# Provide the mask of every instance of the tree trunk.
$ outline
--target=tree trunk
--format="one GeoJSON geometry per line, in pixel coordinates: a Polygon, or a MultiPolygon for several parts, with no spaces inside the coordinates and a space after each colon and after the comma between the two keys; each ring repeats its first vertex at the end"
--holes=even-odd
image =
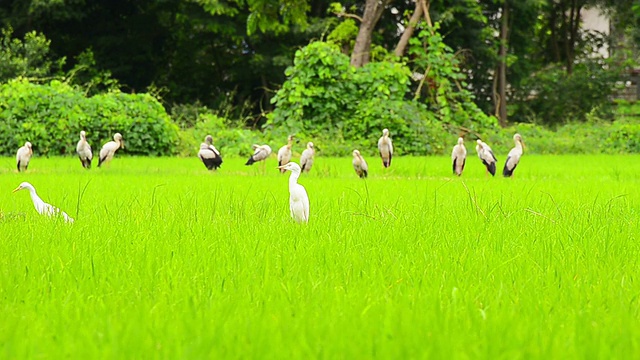
{"type": "Polygon", "coordinates": [[[366,64],[370,61],[370,55],[372,36],[373,31],[385,8],[392,0],[367,0],[366,3],[363,17],[355,43],[350,62],[354,67],[360,67],[366,64]]]}
{"type": "Polygon", "coordinates": [[[567,73],[571,75],[573,68],[573,62],[575,58],[575,50],[578,33],[580,26],[581,14],[581,10],[584,4],[584,0],[573,0],[571,4],[571,16],[569,20],[569,41],[567,55],[567,73]]]}
{"type": "Polygon", "coordinates": [[[560,50],[558,44],[558,29],[557,14],[558,10],[555,4],[550,4],[551,10],[549,21],[549,28],[551,32],[550,37],[550,49],[553,55],[553,58],[556,63],[559,63],[561,61],[560,50]]]}
{"type": "Polygon", "coordinates": [[[498,108],[496,112],[499,116],[499,122],[502,127],[507,126],[507,108],[506,89],[507,85],[506,70],[507,64],[506,64],[508,41],[508,31],[509,11],[508,2],[505,0],[502,10],[499,56],[498,87],[498,92],[499,94],[497,104],[498,108]]]}
{"type": "Polygon", "coordinates": [[[423,8],[419,0],[415,0],[415,8],[413,13],[395,49],[394,54],[399,57],[403,56],[404,52],[413,33],[422,16],[423,8]]]}

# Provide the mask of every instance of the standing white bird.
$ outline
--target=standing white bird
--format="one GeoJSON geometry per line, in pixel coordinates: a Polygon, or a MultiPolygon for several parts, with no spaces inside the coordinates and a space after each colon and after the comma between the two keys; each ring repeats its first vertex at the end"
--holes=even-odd
{"type": "Polygon", "coordinates": [[[40,214],[51,217],[58,216],[62,216],[66,222],[73,223],[74,219],[67,214],[65,212],[54,206],[44,202],[37,194],[35,188],[30,183],[26,182],[22,182],[13,192],[25,189],[29,190],[32,201],[36,210],[40,214]]]}
{"type": "Polygon", "coordinates": [[[497,159],[494,154],[491,148],[484,142],[479,139],[478,138],[476,147],[476,151],[479,157],[489,173],[494,176],[496,172],[496,167],[497,159]]]}
{"type": "Polygon", "coordinates": [[[86,139],[86,135],[85,131],[80,131],[80,139],[77,144],[76,150],[82,165],[85,169],[90,169],[92,160],[92,151],[90,146],[86,139]]]}
{"type": "Polygon", "coordinates": [[[511,149],[509,153],[503,169],[503,176],[508,177],[512,176],[515,169],[519,163],[520,159],[523,154],[524,142],[523,144],[522,138],[520,134],[515,134],[513,138],[515,143],[515,147],[511,149]]]}
{"type": "Polygon", "coordinates": [[[293,162],[290,162],[277,168],[292,171],[289,180],[289,190],[290,196],[289,200],[291,217],[297,222],[308,222],[309,216],[309,201],[307,193],[304,187],[297,183],[299,177],[301,173],[301,169],[299,165],[293,162]]]}
{"type": "Polygon", "coordinates": [[[314,161],[314,157],[315,153],[314,146],[313,142],[308,142],[307,145],[306,149],[302,152],[300,160],[300,163],[303,171],[308,173],[313,165],[314,161]]]}
{"type": "Polygon", "coordinates": [[[352,163],[355,171],[360,178],[366,178],[368,175],[368,166],[365,160],[362,156],[358,150],[353,150],[353,159],[352,163]]]}
{"type": "Polygon", "coordinates": [[[378,147],[380,155],[382,159],[383,165],[386,168],[390,167],[393,153],[393,147],[391,138],[389,136],[389,129],[383,129],[383,133],[382,137],[378,140],[378,147]]]}
{"type": "Polygon", "coordinates": [[[120,148],[124,148],[124,144],[122,136],[120,133],[115,133],[113,137],[114,141],[110,141],[103,145],[100,151],[99,156],[99,160],[98,167],[100,167],[103,163],[107,163],[112,160],[114,156],[116,151],[120,148]]]}
{"type": "Polygon", "coordinates": [[[24,145],[18,149],[16,157],[17,165],[17,169],[20,173],[20,171],[26,171],[28,167],[31,157],[33,153],[32,148],[32,144],[27,141],[24,145]]]}
{"type": "Polygon", "coordinates": [[[467,151],[464,145],[464,139],[461,137],[459,137],[457,143],[453,148],[451,158],[452,156],[453,167],[453,171],[457,176],[461,176],[465,165],[466,159],[467,151]]]}
{"type": "MultiPolygon", "coordinates": [[[[278,162],[278,166],[281,166],[288,163],[291,160],[292,156],[292,147],[294,136],[295,135],[289,135],[288,138],[288,143],[280,148],[278,151],[277,156],[278,162]]],[[[284,169],[280,169],[280,172],[284,174],[287,171],[284,169]]]]}
{"type": "Polygon", "coordinates": [[[208,170],[214,170],[218,169],[221,165],[223,161],[220,153],[213,144],[213,139],[211,135],[207,135],[205,138],[205,142],[201,143],[199,153],[198,151],[198,156],[202,161],[208,170]]]}

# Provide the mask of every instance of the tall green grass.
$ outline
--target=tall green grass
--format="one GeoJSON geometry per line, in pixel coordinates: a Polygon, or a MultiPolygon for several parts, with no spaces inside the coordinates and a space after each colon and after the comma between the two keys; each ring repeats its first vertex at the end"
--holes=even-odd
{"type": "Polygon", "coordinates": [[[639,264],[640,156],[524,156],[512,179],[487,177],[478,159],[470,156],[462,178],[452,177],[448,157],[396,158],[391,169],[382,169],[379,159],[369,158],[370,178],[364,181],[356,177],[349,158],[317,158],[315,167],[299,179],[309,193],[311,205],[309,225],[298,225],[289,218],[287,176],[279,175],[271,158],[263,175],[259,166],[243,167],[244,159],[226,159],[220,171],[209,173],[197,159],[169,158],[117,158],[106,168],[85,171],[75,158],[34,158],[27,174],[14,173],[13,159],[0,159],[0,243],[0,358],[426,358],[631,358],[640,353],[639,264]],[[41,197],[77,218],[73,225],[37,215],[26,191],[10,193],[22,180],[33,183],[41,197]]]}

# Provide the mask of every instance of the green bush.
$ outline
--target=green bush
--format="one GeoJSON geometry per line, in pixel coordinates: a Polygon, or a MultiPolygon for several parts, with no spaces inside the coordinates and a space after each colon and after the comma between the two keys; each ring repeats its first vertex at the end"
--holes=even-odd
{"type": "Polygon", "coordinates": [[[212,135],[214,140],[214,145],[220,151],[222,156],[248,156],[252,153],[251,144],[268,144],[277,152],[276,143],[267,135],[260,132],[242,128],[234,128],[228,126],[228,120],[209,113],[202,113],[197,116],[194,127],[180,131],[180,144],[178,152],[181,156],[195,156],[206,135],[212,135]]]}
{"type": "MultiPolygon", "coordinates": [[[[572,122],[552,130],[540,125],[528,124],[519,124],[480,136],[495,150],[496,154],[505,154],[514,146],[512,137],[516,133],[520,133],[526,145],[525,152],[531,154],[617,154],[640,153],[640,123],[622,120],[611,122],[598,120],[585,123],[572,122]]],[[[466,139],[471,140],[475,135],[466,139]]]]}
{"type": "Polygon", "coordinates": [[[177,127],[173,124],[160,103],[148,94],[127,94],[116,92],[102,94],[87,98],[78,90],[57,80],[45,85],[34,84],[24,79],[16,79],[0,85],[0,154],[11,155],[26,141],[32,141],[35,152],[42,155],[52,155],[75,154],[75,147],[81,130],[85,130],[89,141],[95,151],[112,138],[114,132],[121,132],[125,141],[126,153],[140,155],[169,155],[175,153],[178,137],[177,127]]]}
{"type": "Polygon", "coordinates": [[[276,104],[276,110],[271,114],[265,128],[277,138],[285,138],[288,133],[303,134],[303,137],[328,140],[325,150],[328,155],[348,155],[356,147],[366,154],[375,152],[377,140],[384,128],[389,128],[398,145],[394,148],[398,154],[413,154],[436,153],[440,148],[440,140],[446,132],[422,103],[404,99],[409,89],[411,72],[404,64],[391,62],[372,62],[358,69],[351,66],[348,57],[340,52],[336,45],[315,41],[297,52],[293,67],[288,68],[286,72],[288,79],[271,101],[276,104]],[[432,148],[427,144],[438,144],[432,148]]]}
{"type": "Polygon", "coordinates": [[[524,81],[520,90],[514,94],[511,104],[517,110],[510,119],[520,122],[528,121],[533,118],[542,124],[554,126],[562,125],[574,121],[585,121],[588,115],[595,110],[602,116],[611,118],[613,114],[610,98],[616,88],[616,83],[620,78],[620,69],[612,64],[605,65],[595,60],[590,59],[576,64],[571,74],[567,74],[565,69],[560,65],[552,66],[535,74],[524,81]]]}
{"type": "Polygon", "coordinates": [[[34,31],[26,33],[23,40],[17,38],[13,38],[13,29],[9,27],[2,29],[0,39],[0,82],[4,82],[20,76],[35,78],[43,78],[57,75],[67,59],[63,58],[57,60],[53,60],[50,54],[50,41],[43,34],[39,34],[34,31]]]}

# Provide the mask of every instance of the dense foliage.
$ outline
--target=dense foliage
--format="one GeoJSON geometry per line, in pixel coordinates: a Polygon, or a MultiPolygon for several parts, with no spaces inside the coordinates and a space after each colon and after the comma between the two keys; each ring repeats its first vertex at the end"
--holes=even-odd
{"type": "MultiPolygon", "coordinates": [[[[51,49],[42,60],[52,63],[48,71],[69,71],[88,58],[82,54],[91,53],[96,74],[108,73],[121,84],[123,91],[140,93],[153,88],[160,96],[169,112],[173,106],[199,102],[213,110],[230,103],[230,119],[243,121],[243,125],[262,125],[273,108],[271,98],[285,80],[284,70],[293,63],[294,52],[311,41],[324,40],[339,41],[342,53],[349,55],[361,24],[365,1],[348,1],[336,6],[346,11],[337,18],[331,0],[231,0],[227,1],[205,0],[187,1],[135,0],[59,1],[7,0],[0,3],[0,28],[15,29],[9,44],[15,39],[46,39],[51,49]]],[[[640,9],[634,0],[611,1],[607,0],[444,0],[430,2],[429,12],[433,22],[441,24],[442,41],[454,51],[474,101],[487,114],[495,114],[494,80],[497,66],[502,59],[498,56],[500,24],[505,5],[510,10],[509,35],[508,52],[506,56],[509,99],[526,97],[526,79],[550,66],[566,66],[584,58],[584,54],[606,41],[613,44],[624,33],[634,42],[640,20],[640,9]],[[607,40],[602,35],[576,27],[565,15],[594,5],[601,6],[614,22],[617,33],[607,40]]],[[[383,61],[381,50],[389,52],[395,47],[415,7],[414,1],[394,1],[382,14],[374,29],[372,41],[372,60],[383,61]]],[[[518,106],[508,110],[511,121],[530,121],[533,107],[518,106]]],[[[413,59],[418,54],[405,52],[403,60],[412,72],[424,72],[413,59]]],[[[536,114],[544,123],[554,122],[556,117],[536,114]]],[[[588,92],[572,92],[574,98],[588,98],[588,92]]],[[[418,24],[414,37],[427,27],[423,21],[418,24]]],[[[0,66],[14,66],[15,62],[3,58],[0,66]]],[[[433,49],[424,45],[423,57],[433,49]]],[[[29,57],[29,63],[33,65],[38,57],[29,57]]],[[[25,59],[19,52],[12,52],[20,58],[25,59]]]]}
{"type": "MultiPolygon", "coordinates": [[[[340,51],[337,45],[323,42],[315,42],[297,51],[293,66],[286,70],[288,78],[272,100],[277,105],[267,124],[267,128],[279,132],[282,138],[288,133],[297,133],[324,139],[339,139],[351,145],[341,150],[347,155],[354,147],[366,149],[375,148],[375,142],[384,128],[392,129],[399,154],[415,154],[436,153],[443,149],[442,141],[446,135],[446,123],[470,125],[477,122],[468,114],[460,116],[466,107],[474,106],[457,101],[453,107],[445,103],[453,93],[443,85],[437,96],[440,101],[437,107],[440,111],[435,111],[426,104],[415,99],[408,99],[411,82],[411,72],[405,64],[391,61],[371,62],[360,68],[349,66],[349,58],[340,51]]],[[[439,83],[444,84],[446,76],[438,76],[439,83]]],[[[478,111],[481,120],[485,115],[478,111]]]]}
{"type": "MultiPolygon", "coordinates": [[[[462,135],[469,139],[494,135],[497,142],[510,140],[513,128],[499,129],[493,114],[500,117],[501,126],[526,122],[561,129],[589,120],[589,127],[615,129],[601,121],[616,118],[610,101],[617,84],[623,84],[628,67],[637,65],[637,27],[640,22],[640,8],[631,0],[616,1],[600,0],[447,0],[430,3],[428,14],[418,14],[414,1],[392,2],[373,23],[369,62],[358,68],[350,64],[370,1],[334,2],[322,0],[232,0],[160,1],[156,0],[82,1],[9,0],[0,4],[0,82],[12,88],[28,79],[28,86],[35,86],[30,102],[42,92],[52,95],[32,107],[3,105],[3,122],[14,125],[21,120],[19,134],[1,134],[12,141],[3,152],[9,154],[26,136],[42,138],[43,130],[69,120],[56,142],[38,141],[35,148],[45,154],[72,153],[71,145],[55,145],[87,123],[97,131],[88,135],[93,142],[105,141],[115,129],[129,129],[128,152],[143,154],[193,154],[204,135],[211,133],[224,154],[246,155],[252,142],[262,142],[277,147],[291,133],[296,133],[300,142],[314,141],[319,154],[348,155],[354,147],[373,153],[382,128],[390,128],[399,154],[439,154],[448,152],[452,138],[462,135]],[[614,24],[611,35],[581,28],[579,13],[598,5],[614,24]],[[605,61],[599,51],[605,43],[611,45],[613,59],[605,61]],[[403,40],[398,29],[413,29],[401,52],[397,50],[403,40]],[[168,112],[179,129],[169,124],[168,112]],[[508,99],[504,107],[497,99],[508,99]],[[505,30],[509,37],[498,36],[505,30]]],[[[623,137],[610,141],[614,150],[623,147],[623,137]]],[[[535,124],[521,127],[549,131],[535,124]]]]}
{"type": "Polygon", "coordinates": [[[95,152],[117,132],[122,133],[126,146],[126,153],[144,155],[169,155],[175,152],[178,136],[177,126],[173,124],[161,104],[148,94],[126,94],[118,92],[106,93],[86,98],[82,92],[57,80],[46,84],[35,84],[19,78],[0,85],[0,126],[0,155],[14,155],[17,148],[23,145],[25,141],[30,141],[36,154],[47,155],[75,154],[75,147],[81,130],[85,130],[89,141],[95,152]]]}

